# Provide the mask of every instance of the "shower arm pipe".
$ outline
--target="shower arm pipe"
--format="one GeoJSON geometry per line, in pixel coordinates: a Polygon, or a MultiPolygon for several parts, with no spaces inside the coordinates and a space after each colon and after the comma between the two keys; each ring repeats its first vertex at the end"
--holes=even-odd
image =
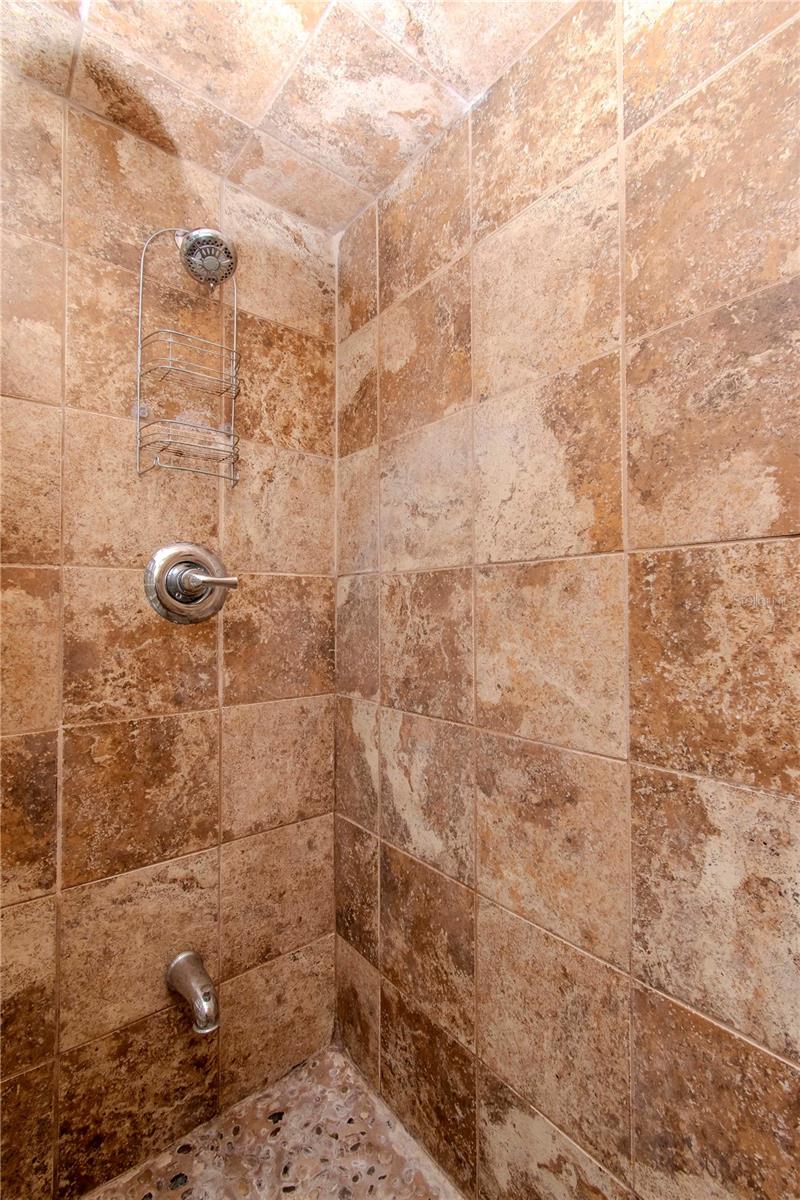
{"type": "MultiPolygon", "coordinates": [[[[137,344],[136,373],[136,413],[137,435],[137,472],[141,465],[140,430],[141,404],[142,351],[144,284],[146,253],[153,241],[166,234],[179,235],[188,231],[181,227],[164,227],[150,234],[143,245],[140,257],[138,292],[137,344]]],[[[236,279],[233,275],[230,280],[233,286],[232,325],[232,362],[235,363],[237,350],[238,298],[236,279]]],[[[236,398],[235,389],[232,389],[230,423],[231,431],[235,430],[235,408],[236,398]]],[[[224,304],[222,304],[222,317],[223,349],[225,331],[224,304]]]]}

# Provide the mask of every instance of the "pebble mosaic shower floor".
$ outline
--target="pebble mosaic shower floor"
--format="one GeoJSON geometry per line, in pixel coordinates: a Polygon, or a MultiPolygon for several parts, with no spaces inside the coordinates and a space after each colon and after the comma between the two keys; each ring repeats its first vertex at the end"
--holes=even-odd
{"type": "Polygon", "coordinates": [[[134,1170],[91,1193],[91,1200],[284,1200],[323,1200],[328,1197],[343,1200],[460,1200],[460,1196],[363,1080],[345,1056],[331,1048],[305,1062],[267,1090],[244,1100],[134,1170]]]}

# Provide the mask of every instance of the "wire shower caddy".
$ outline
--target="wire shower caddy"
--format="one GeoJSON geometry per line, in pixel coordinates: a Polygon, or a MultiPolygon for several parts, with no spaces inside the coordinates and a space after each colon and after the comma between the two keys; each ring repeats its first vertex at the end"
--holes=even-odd
{"type": "Polygon", "coordinates": [[[239,381],[239,355],[237,349],[237,314],[238,306],[236,280],[232,276],[232,302],[231,345],[225,342],[225,305],[220,306],[222,341],[211,340],[170,327],[159,327],[145,333],[144,324],[145,257],[155,239],[171,234],[177,241],[188,232],[180,228],[164,228],[154,232],[145,241],[140,259],[137,332],[136,413],[137,472],[142,475],[157,467],[196,473],[226,480],[232,488],[238,481],[238,437],[235,432],[235,412],[239,381]],[[216,398],[222,409],[223,419],[220,425],[154,414],[153,405],[172,385],[179,386],[188,397],[201,397],[208,401],[216,398]]]}

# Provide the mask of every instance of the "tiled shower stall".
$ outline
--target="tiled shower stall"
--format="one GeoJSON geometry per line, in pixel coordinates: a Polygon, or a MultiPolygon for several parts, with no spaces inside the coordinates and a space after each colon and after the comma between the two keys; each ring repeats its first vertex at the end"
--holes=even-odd
{"type": "MultiPolygon", "coordinates": [[[[186,0],[2,0],[3,911],[2,1180],[4,1200],[78,1200],[335,1042],[464,1197],[482,1200],[795,1200],[800,1199],[800,125],[798,0],[186,0]],[[136,312],[140,248],[150,232],[171,226],[222,228],[238,248],[240,480],[236,486],[191,473],[135,470],[136,312]],[[155,548],[180,539],[211,546],[240,581],[219,616],[199,625],[169,625],[147,605],[141,571],[155,548]],[[199,1037],[163,974],[182,948],[199,950],[219,990],[220,1033],[199,1037]]],[[[144,297],[156,319],[216,338],[231,312],[159,252],[144,297]]]]}

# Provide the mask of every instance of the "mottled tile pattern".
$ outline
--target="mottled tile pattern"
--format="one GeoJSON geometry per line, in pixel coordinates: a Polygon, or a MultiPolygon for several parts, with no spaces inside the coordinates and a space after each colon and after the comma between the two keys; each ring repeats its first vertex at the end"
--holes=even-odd
{"type": "Polygon", "coordinates": [[[56,732],[4,737],[0,743],[0,793],[2,840],[2,904],[11,904],[54,891],[56,880],[57,802],[58,753],[56,732]]]}
{"type": "Polygon", "coordinates": [[[220,1103],[224,1107],[278,1080],[304,1059],[328,1046],[333,1030],[335,1006],[334,935],[330,934],[313,943],[253,969],[220,985],[220,1006],[223,1016],[220,1057],[220,1103]]]}
{"type": "Polygon", "coordinates": [[[634,991],[634,1098],[637,1190],[644,1200],[704,1200],[708,1197],[724,1196],[744,1200],[752,1197],[787,1198],[797,1195],[797,1164],[800,1159],[800,1072],[665,998],[636,987],[634,991]]]}
{"type": "Polygon", "coordinates": [[[338,815],[335,824],[335,870],[336,926],[337,933],[374,966],[378,967],[379,949],[379,923],[378,900],[379,851],[377,837],[338,815]]]}
{"type": "Polygon", "coordinates": [[[59,644],[59,610],[61,599],[60,572],[45,568],[7,567],[2,569],[2,602],[0,606],[0,631],[2,646],[0,657],[0,708],[3,732],[7,734],[55,728],[58,723],[61,688],[59,644]]]}
{"type": "Polygon", "coordinates": [[[3,959],[2,967],[2,1078],[39,1065],[54,1054],[56,1042],[56,905],[54,897],[49,896],[3,909],[1,921],[3,959]]]}
{"type": "Polygon", "coordinates": [[[377,446],[373,446],[338,461],[337,521],[338,525],[338,572],[343,575],[378,569],[378,513],[379,463],[377,446]]]}
{"type": "Polygon", "coordinates": [[[575,6],[506,73],[475,106],[473,120],[474,229],[478,236],[497,228],[546,191],[615,143],[617,115],[615,40],[615,5],[612,0],[588,0],[575,6]]]}
{"type": "Polygon", "coordinates": [[[455,125],[420,159],[399,176],[378,201],[378,251],[381,307],[386,306],[418,285],[431,273],[457,257],[469,240],[469,123],[465,120],[455,125]]]}
{"type": "Polygon", "coordinates": [[[213,850],[64,891],[62,895],[60,962],[60,1045],[62,1050],[92,1039],[174,1003],[175,995],[167,990],[164,970],[175,955],[188,946],[200,953],[212,973],[216,975],[218,875],[217,852],[213,850]]]}
{"type": "Polygon", "coordinates": [[[800,358],[796,332],[800,323],[800,281],[794,280],[642,340],[630,348],[627,382],[630,532],[635,546],[663,545],[796,533],[800,528],[800,358]]]}
{"type": "Polygon", "coordinates": [[[379,1071],[380,977],[378,971],[372,966],[343,938],[337,938],[336,953],[336,980],[337,988],[336,1035],[359,1069],[374,1088],[378,1086],[379,1071]]]}
{"type": "Polygon", "coordinates": [[[337,696],[336,704],[336,810],[366,828],[376,832],[378,820],[379,756],[378,739],[379,722],[378,706],[372,702],[337,696]]]}
{"type": "Polygon", "coordinates": [[[220,860],[221,976],[228,978],[308,943],[330,932],[333,927],[333,842],[332,819],[329,814],[223,844],[220,860]]]}
{"type": "Polygon", "coordinates": [[[381,716],[381,835],[394,845],[466,884],[474,882],[474,803],[473,733],[469,728],[383,708],[381,716]]]}
{"type": "Polygon", "coordinates": [[[587,1200],[628,1200],[630,1193],[544,1117],[530,1106],[488,1070],[481,1068],[479,1072],[479,1145],[478,1196],[483,1200],[587,1200]]]}
{"type": "Polygon", "coordinates": [[[620,549],[622,541],[620,443],[619,367],[616,354],[550,378],[534,382],[478,407],[475,416],[476,509],[475,514],[476,557],[479,562],[532,559],[620,549]]]}
{"type": "Polygon", "coordinates": [[[320,696],[227,707],[222,710],[222,838],[227,840],[260,832],[295,821],[303,821],[332,810],[334,801],[334,706],[332,697],[320,696]]]}
{"type": "Polygon", "coordinates": [[[4,398],[0,403],[1,436],[0,445],[0,508],[3,515],[0,548],[3,563],[56,564],[60,561],[61,521],[61,412],[52,406],[4,398]]]}
{"type": "Polygon", "coordinates": [[[69,728],[64,732],[61,833],[62,885],[70,886],[204,849],[215,843],[218,836],[218,714],[212,712],[69,728]]]}
{"type": "Polygon", "coordinates": [[[629,1171],[629,978],[490,903],[481,902],[478,915],[478,1018],[481,1035],[481,1056],[486,1065],[619,1177],[626,1178],[629,1171]]]}
{"type": "Polygon", "coordinates": [[[633,772],[633,969],[639,978],[739,1030],[786,1057],[800,1059],[800,967],[792,950],[800,938],[800,902],[795,885],[800,864],[800,818],[796,798],[743,790],[720,783],[638,768],[633,772]]]}
{"type": "Polygon", "coordinates": [[[62,354],[64,337],[63,256],[58,247],[42,242],[29,240],[9,233],[2,236],[2,268],[0,274],[0,342],[2,353],[0,360],[0,389],[5,396],[41,401],[50,405],[60,405],[63,380],[62,354]]]}
{"type": "Polygon", "coordinates": [[[342,341],[377,315],[377,207],[373,205],[356,218],[343,233],[338,247],[337,302],[338,339],[342,341]]]}
{"type": "Polygon", "coordinates": [[[148,1017],[110,1035],[60,1055],[58,1110],[59,1118],[57,1195],[62,1200],[77,1200],[88,1191],[165,1147],[173,1138],[214,1113],[216,1097],[217,1036],[201,1037],[194,1035],[184,1012],[170,1011],[148,1017]]]}
{"type": "Polygon", "coordinates": [[[628,332],[634,337],[695,314],[763,286],[785,280],[798,271],[796,229],[800,218],[800,188],[795,148],[799,103],[796,85],[800,48],[795,25],[759,46],[737,66],[664,115],[630,142],[626,167],[626,300],[628,332]],[[713,244],[708,244],[708,229],[714,229],[713,244]]]}
{"type": "Polygon", "coordinates": [[[616,350],[619,331],[618,214],[617,164],[613,159],[584,173],[578,180],[551,193],[477,247],[474,256],[474,335],[473,356],[476,393],[482,398],[492,397],[538,376],[556,373],[616,350]]]}
{"type": "Polygon", "coordinates": [[[53,1173],[53,1063],[48,1063],[34,1070],[10,1079],[2,1086],[2,1149],[0,1161],[0,1179],[5,1200],[51,1200],[53,1173]]]}
{"type": "Polygon", "coordinates": [[[470,720],[473,712],[472,580],[470,571],[464,569],[385,576],[381,584],[381,694],[383,703],[422,714],[456,720],[470,720]]]}
{"type": "Polygon", "coordinates": [[[274,206],[294,214],[310,224],[332,233],[345,227],[371,200],[371,194],[354,186],[307,157],[297,153],[260,130],[254,130],[228,176],[231,181],[274,206]]]}
{"type": "Polygon", "coordinates": [[[381,997],[381,1085],[383,1098],[458,1186],[469,1195],[474,1188],[476,1151],[475,1142],[476,1112],[474,1059],[467,1051],[389,983],[383,981],[381,997]]]}
{"type": "MultiPolygon", "coordinates": [[[[62,240],[62,218],[63,106],[60,98],[30,84],[3,67],[2,72],[2,134],[0,144],[3,160],[3,186],[0,201],[0,221],[4,228],[45,241],[60,244],[62,240]]],[[[7,29],[4,16],[3,31],[7,29]]]]}
{"type": "Polygon", "coordinates": [[[470,403],[472,391],[471,355],[470,260],[465,257],[448,269],[439,273],[411,296],[390,306],[381,316],[380,375],[380,409],[381,437],[387,438],[402,434],[470,403]]]}
{"type": "Polygon", "coordinates": [[[251,575],[242,577],[234,602],[227,606],[224,628],[225,704],[232,705],[333,691],[334,651],[334,601],[332,581],[324,578],[251,575]],[[253,654],[253,645],[258,643],[263,647],[261,655],[253,654]]]}
{"type": "Polygon", "coordinates": [[[338,692],[373,700],[378,699],[379,685],[379,578],[376,574],[338,578],[336,594],[336,688],[338,692]]]}
{"type": "Polygon", "coordinates": [[[381,969],[387,979],[413,997],[426,1015],[469,1048],[474,1044],[475,1031],[474,1022],[475,996],[474,967],[475,928],[474,893],[394,849],[383,844],[381,851],[380,919],[381,923],[381,969]]]}
{"type": "Polygon", "coordinates": [[[73,52],[80,26],[48,5],[38,3],[34,0],[3,0],[0,16],[0,44],[3,59],[23,74],[62,95],[67,91],[73,52]]]}
{"type": "Polygon", "coordinates": [[[355,1200],[458,1200],[458,1194],[380,1100],[369,1089],[342,1052],[330,1049],[316,1053],[268,1090],[247,1098],[136,1170],[99,1191],[94,1200],[138,1200],[149,1191],[153,1200],[165,1200],[183,1187],[200,1196],[216,1196],[233,1187],[240,1200],[252,1200],[288,1192],[307,1198],[348,1194],[355,1200]]]}
{"type": "Polygon", "coordinates": [[[457,413],[443,421],[383,444],[380,453],[380,520],[382,569],[395,571],[426,567],[465,565],[471,561],[473,520],[472,431],[470,413],[457,413]]]}
{"type": "Polygon", "coordinates": [[[404,166],[439,134],[464,107],[449,91],[345,8],[337,6],[328,16],[314,43],[295,69],[262,123],[266,131],[373,195],[387,186],[404,166]]]}
{"type": "Polygon", "coordinates": [[[796,0],[773,0],[766,4],[755,4],[745,0],[733,0],[715,5],[683,0],[626,0],[624,8],[624,109],[626,134],[650,120],[680,97],[742,53],[762,37],[799,11],[796,0]]]}
{"type": "Polygon", "coordinates": [[[338,453],[341,459],[376,443],[378,431],[378,335],[377,322],[373,321],[349,336],[338,346],[337,359],[338,453]]]}
{"type": "Polygon", "coordinates": [[[625,750],[624,566],[620,556],[479,569],[476,576],[477,697],[479,723],[501,731],[598,753],[622,756],[625,750]]]}
{"type": "Polygon", "coordinates": [[[510,910],[626,970],[629,962],[630,821],[626,764],[534,745],[520,740],[479,733],[476,752],[478,875],[480,891],[510,910]]]}
{"type": "Polygon", "coordinates": [[[800,755],[796,727],[800,677],[798,649],[800,607],[797,590],[800,542],[778,541],[632,555],[631,562],[630,639],[631,755],[646,763],[705,774],[753,786],[795,791],[800,774],[800,755]]]}

